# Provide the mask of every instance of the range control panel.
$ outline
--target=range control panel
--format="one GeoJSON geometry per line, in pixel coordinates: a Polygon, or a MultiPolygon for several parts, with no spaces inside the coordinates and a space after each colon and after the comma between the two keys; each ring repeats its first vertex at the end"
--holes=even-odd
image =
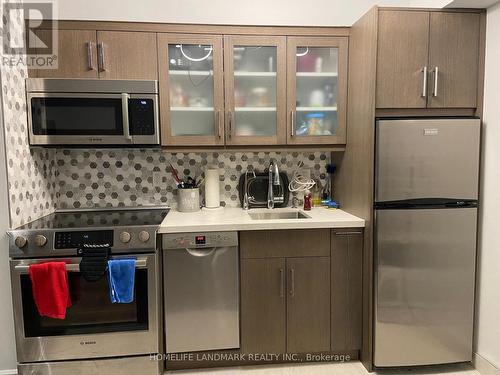
{"type": "Polygon", "coordinates": [[[73,249],[81,247],[85,244],[94,245],[107,245],[112,248],[113,244],[113,236],[114,232],[111,230],[105,230],[101,231],[79,231],[57,232],[55,234],[55,238],[54,249],[73,249]]]}
{"type": "Polygon", "coordinates": [[[177,234],[167,234],[163,235],[163,248],[166,249],[201,248],[208,247],[217,247],[238,246],[238,236],[237,232],[209,232],[207,233],[199,233],[177,234]]]}

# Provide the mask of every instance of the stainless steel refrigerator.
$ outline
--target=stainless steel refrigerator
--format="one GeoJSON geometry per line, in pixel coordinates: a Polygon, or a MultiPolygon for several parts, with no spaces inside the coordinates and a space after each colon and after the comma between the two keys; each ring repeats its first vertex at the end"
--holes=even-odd
{"type": "Polygon", "coordinates": [[[480,120],[473,118],[456,118],[452,119],[426,119],[380,120],[376,123],[375,236],[375,307],[374,366],[381,367],[439,364],[472,361],[472,353],[476,249],[478,183],[480,144],[480,120]]]}

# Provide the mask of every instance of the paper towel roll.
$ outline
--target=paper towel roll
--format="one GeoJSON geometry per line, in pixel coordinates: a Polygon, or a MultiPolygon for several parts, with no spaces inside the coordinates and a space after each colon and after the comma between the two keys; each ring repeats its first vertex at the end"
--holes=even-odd
{"type": "Polygon", "coordinates": [[[219,169],[207,169],[205,172],[205,206],[208,208],[217,208],[220,206],[219,169]]]}

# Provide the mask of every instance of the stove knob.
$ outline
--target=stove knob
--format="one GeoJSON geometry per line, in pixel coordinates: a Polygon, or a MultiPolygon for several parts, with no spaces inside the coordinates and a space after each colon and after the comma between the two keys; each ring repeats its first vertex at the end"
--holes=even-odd
{"type": "Polygon", "coordinates": [[[34,240],[36,245],[36,246],[41,247],[45,246],[47,242],[47,238],[45,236],[41,235],[36,235],[34,240]]]}
{"type": "Polygon", "coordinates": [[[149,241],[150,237],[150,233],[146,231],[141,231],[139,234],[139,239],[140,241],[145,243],[149,241]]]}
{"type": "Polygon", "coordinates": [[[22,236],[19,236],[15,238],[15,244],[18,248],[22,248],[26,246],[28,242],[26,238],[22,236]]]}
{"type": "Polygon", "coordinates": [[[128,232],[121,232],[119,236],[120,241],[125,244],[130,242],[131,240],[131,234],[128,232]]]}

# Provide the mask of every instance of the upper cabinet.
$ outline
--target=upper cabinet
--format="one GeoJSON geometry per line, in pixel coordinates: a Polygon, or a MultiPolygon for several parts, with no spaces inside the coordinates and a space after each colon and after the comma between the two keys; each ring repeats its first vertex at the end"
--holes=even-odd
{"type": "MultiPolygon", "coordinates": [[[[348,38],[346,29],[333,36],[337,30],[323,30],[311,28],[311,32],[290,28],[282,28],[283,35],[276,34],[277,29],[268,29],[269,35],[260,27],[242,29],[230,26],[210,29],[214,34],[203,34],[188,26],[185,32],[171,32],[165,24],[165,32],[155,31],[158,27],[142,29],[133,25],[116,30],[116,25],[80,22],[67,24],[59,32],[58,70],[30,70],[30,77],[53,78],[151,79],[159,82],[162,145],[168,147],[323,145],[346,145],[346,124],[348,53],[348,38]]],[[[38,35],[42,40],[50,40],[50,30],[41,30],[38,35]]]]}
{"type": "Polygon", "coordinates": [[[476,108],[479,76],[480,18],[479,13],[437,12],[407,10],[380,10],[379,15],[376,108],[476,108]]]}
{"type": "Polygon", "coordinates": [[[194,35],[158,34],[158,48],[161,120],[162,128],[162,144],[168,146],[181,145],[185,146],[216,145],[224,145],[224,107],[222,35],[194,35]]]}
{"type": "MultiPolygon", "coordinates": [[[[58,63],[58,69],[50,69],[30,70],[30,77],[47,78],[92,78],[115,79],[158,79],[156,44],[156,34],[144,32],[128,32],[81,30],[59,30],[58,63]]],[[[52,31],[46,30],[41,30],[36,33],[42,41],[52,31]]]]}
{"type": "MultiPolygon", "coordinates": [[[[29,71],[30,77],[41,78],[98,78],[97,55],[97,41],[96,30],[58,30],[58,69],[38,69],[29,71]]],[[[37,30],[37,37],[47,45],[50,43],[52,30],[37,30]]]]}
{"type": "Polygon", "coordinates": [[[287,124],[287,144],[344,144],[346,139],[347,74],[348,64],[348,39],[341,37],[337,38],[309,37],[289,37],[287,47],[287,124]]]}
{"type": "Polygon", "coordinates": [[[156,46],[156,33],[136,32],[97,31],[97,47],[98,59],[99,77],[105,79],[135,79],[154,80],[158,79],[157,57],[156,46]]]}
{"type": "Polygon", "coordinates": [[[432,74],[428,94],[428,106],[434,108],[473,108],[477,106],[477,96],[479,76],[480,15],[471,13],[447,13],[435,12],[430,15],[430,31],[429,64],[432,74]]]}
{"type": "Polygon", "coordinates": [[[224,42],[224,58],[226,122],[226,143],[232,145],[273,145],[286,143],[286,37],[226,36],[224,42]]]}

